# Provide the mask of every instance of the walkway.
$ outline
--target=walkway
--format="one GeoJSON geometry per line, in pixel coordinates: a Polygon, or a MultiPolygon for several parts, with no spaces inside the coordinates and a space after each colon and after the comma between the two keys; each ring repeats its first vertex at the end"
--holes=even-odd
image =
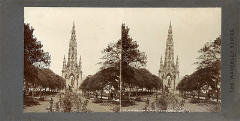
{"type": "MultiPolygon", "coordinates": [[[[87,109],[91,111],[89,112],[113,112],[112,108],[113,110],[113,108],[118,106],[111,104],[95,103],[91,102],[94,100],[90,99],[87,106],[87,109]]],[[[24,106],[24,111],[25,113],[30,112],[46,112],[50,111],[46,109],[49,107],[49,100],[50,96],[47,96],[46,99],[48,100],[43,101],[39,101],[40,104],[39,105],[35,105],[30,107],[28,106],[24,106]]],[[[55,103],[59,100],[59,96],[57,94],[54,98],[53,96],[54,104],[55,106],[55,103]]],[[[81,97],[85,100],[87,98],[81,97]]]]}
{"type": "MultiPolygon", "coordinates": [[[[46,112],[50,111],[46,109],[49,107],[49,100],[50,96],[48,96],[45,98],[47,100],[43,101],[39,101],[40,104],[39,105],[35,105],[30,107],[28,106],[24,106],[24,110],[25,114],[27,112],[46,112]]],[[[53,96],[54,104],[57,100],[58,102],[58,98],[56,95],[54,98],[53,96]]]]}

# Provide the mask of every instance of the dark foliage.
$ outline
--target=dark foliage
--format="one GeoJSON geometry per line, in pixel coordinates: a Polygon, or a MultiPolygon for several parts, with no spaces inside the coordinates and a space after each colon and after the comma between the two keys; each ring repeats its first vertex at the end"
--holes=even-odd
{"type": "Polygon", "coordinates": [[[24,65],[26,66],[30,65],[37,64],[41,66],[49,66],[50,62],[50,56],[46,51],[45,53],[42,49],[43,46],[39,40],[38,42],[36,37],[34,37],[33,32],[34,31],[33,27],[30,27],[30,25],[24,23],[24,65]]]}
{"type": "Polygon", "coordinates": [[[65,80],[61,77],[58,75],[57,75],[49,69],[42,68],[44,67],[48,67],[50,63],[50,55],[46,52],[44,52],[42,48],[43,46],[37,39],[33,34],[34,29],[28,24],[25,24],[24,22],[24,81],[26,85],[26,88],[32,87],[35,88],[37,87],[55,89],[62,89],[64,88],[65,80]]]}
{"type": "Polygon", "coordinates": [[[122,27],[122,31],[121,40],[120,42],[119,40],[117,44],[122,44],[122,65],[125,66],[130,65],[134,67],[141,67],[145,66],[146,62],[147,62],[147,58],[144,52],[140,52],[140,50],[138,48],[139,46],[136,41],[132,41],[134,40],[129,36],[129,31],[130,29],[126,26],[123,23],[122,27]]]}
{"type": "Polygon", "coordinates": [[[90,91],[103,90],[104,87],[108,85],[109,85],[113,86],[115,90],[118,90],[119,88],[118,82],[119,80],[118,81],[119,75],[119,70],[113,67],[111,67],[101,70],[95,74],[91,76],[88,76],[83,82],[80,86],[81,89],[90,91]]]}
{"type": "MultiPolygon", "coordinates": [[[[177,89],[181,91],[191,91],[195,90],[198,91],[198,96],[200,93],[200,92],[204,86],[209,87],[214,91],[217,92],[217,97],[220,90],[220,85],[221,79],[220,81],[221,75],[221,66],[220,68],[221,62],[221,53],[220,55],[221,49],[221,38],[219,37],[217,38],[213,42],[209,42],[205,44],[203,48],[199,51],[201,54],[198,59],[199,61],[195,63],[198,64],[197,70],[190,75],[186,75],[180,82],[177,86],[177,89]]],[[[207,89],[204,90],[207,90],[209,93],[211,90],[207,89]]]]}
{"type": "Polygon", "coordinates": [[[129,66],[123,66],[122,80],[125,85],[126,85],[126,84],[131,86],[132,87],[136,87],[150,89],[160,89],[162,86],[162,80],[160,80],[160,78],[155,75],[154,75],[148,71],[149,70],[143,68],[137,69],[133,67],[129,66]]]}

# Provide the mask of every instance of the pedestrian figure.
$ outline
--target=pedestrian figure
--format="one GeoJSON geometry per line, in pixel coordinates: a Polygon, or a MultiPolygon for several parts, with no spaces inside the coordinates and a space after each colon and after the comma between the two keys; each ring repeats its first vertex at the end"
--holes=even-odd
{"type": "Polygon", "coordinates": [[[49,101],[50,107],[50,112],[53,112],[53,98],[51,97],[49,101]]]}
{"type": "Polygon", "coordinates": [[[110,93],[111,99],[113,99],[113,93],[112,92],[110,93]]]}
{"type": "Polygon", "coordinates": [[[206,99],[210,100],[211,95],[208,91],[207,96],[208,98],[206,99]]]}
{"type": "Polygon", "coordinates": [[[149,103],[149,99],[147,97],[146,104],[144,110],[147,111],[148,111],[149,103]]]}
{"type": "Polygon", "coordinates": [[[60,112],[60,108],[59,103],[61,102],[57,102],[56,105],[56,112],[60,112]]]}
{"type": "Polygon", "coordinates": [[[86,99],[83,104],[82,106],[82,110],[83,112],[87,112],[87,108],[88,100],[86,99]]]}
{"type": "Polygon", "coordinates": [[[151,105],[151,110],[154,111],[155,111],[156,107],[154,102],[152,102],[151,105]]]}
{"type": "Polygon", "coordinates": [[[146,104],[149,104],[149,99],[147,97],[146,104]]]}
{"type": "Polygon", "coordinates": [[[98,93],[96,93],[95,96],[96,99],[98,99],[98,93]]]}
{"type": "Polygon", "coordinates": [[[77,104],[76,108],[78,112],[81,112],[81,108],[83,104],[82,103],[81,98],[78,98],[77,104]]]}
{"type": "Polygon", "coordinates": [[[185,100],[183,98],[181,102],[181,107],[183,107],[185,103],[185,100]]]}

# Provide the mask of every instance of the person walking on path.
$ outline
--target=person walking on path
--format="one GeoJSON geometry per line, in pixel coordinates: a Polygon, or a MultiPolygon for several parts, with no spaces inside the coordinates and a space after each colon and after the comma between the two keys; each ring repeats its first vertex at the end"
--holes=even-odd
{"type": "Polygon", "coordinates": [[[54,103],[52,96],[49,101],[50,106],[49,107],[50,112],[53,112],[53,101],[54,103]]]}

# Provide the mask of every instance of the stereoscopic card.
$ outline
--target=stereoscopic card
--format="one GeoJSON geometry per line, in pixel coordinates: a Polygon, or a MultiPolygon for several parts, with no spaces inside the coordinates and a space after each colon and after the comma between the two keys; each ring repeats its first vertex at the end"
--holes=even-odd
{"type": "Polygon", "coordinates": [[[108,0],[98,1],[68,0],[57,1],[53,0],[49,1],[42,0],[36,1],[9,1],[0,1],[0,25],[1,51],[0,72],[1,76],[0,101],[0,119],[6,121],[72,121],[89,120],[93,121],[106,120],[134,120],[153,121],[157,120],[176,121],[230,121],[239,120],[239,93],[239,68],[239,1],[200,1],[178,0],[160,1],[120,0],[114,1],[108,0]]]}

